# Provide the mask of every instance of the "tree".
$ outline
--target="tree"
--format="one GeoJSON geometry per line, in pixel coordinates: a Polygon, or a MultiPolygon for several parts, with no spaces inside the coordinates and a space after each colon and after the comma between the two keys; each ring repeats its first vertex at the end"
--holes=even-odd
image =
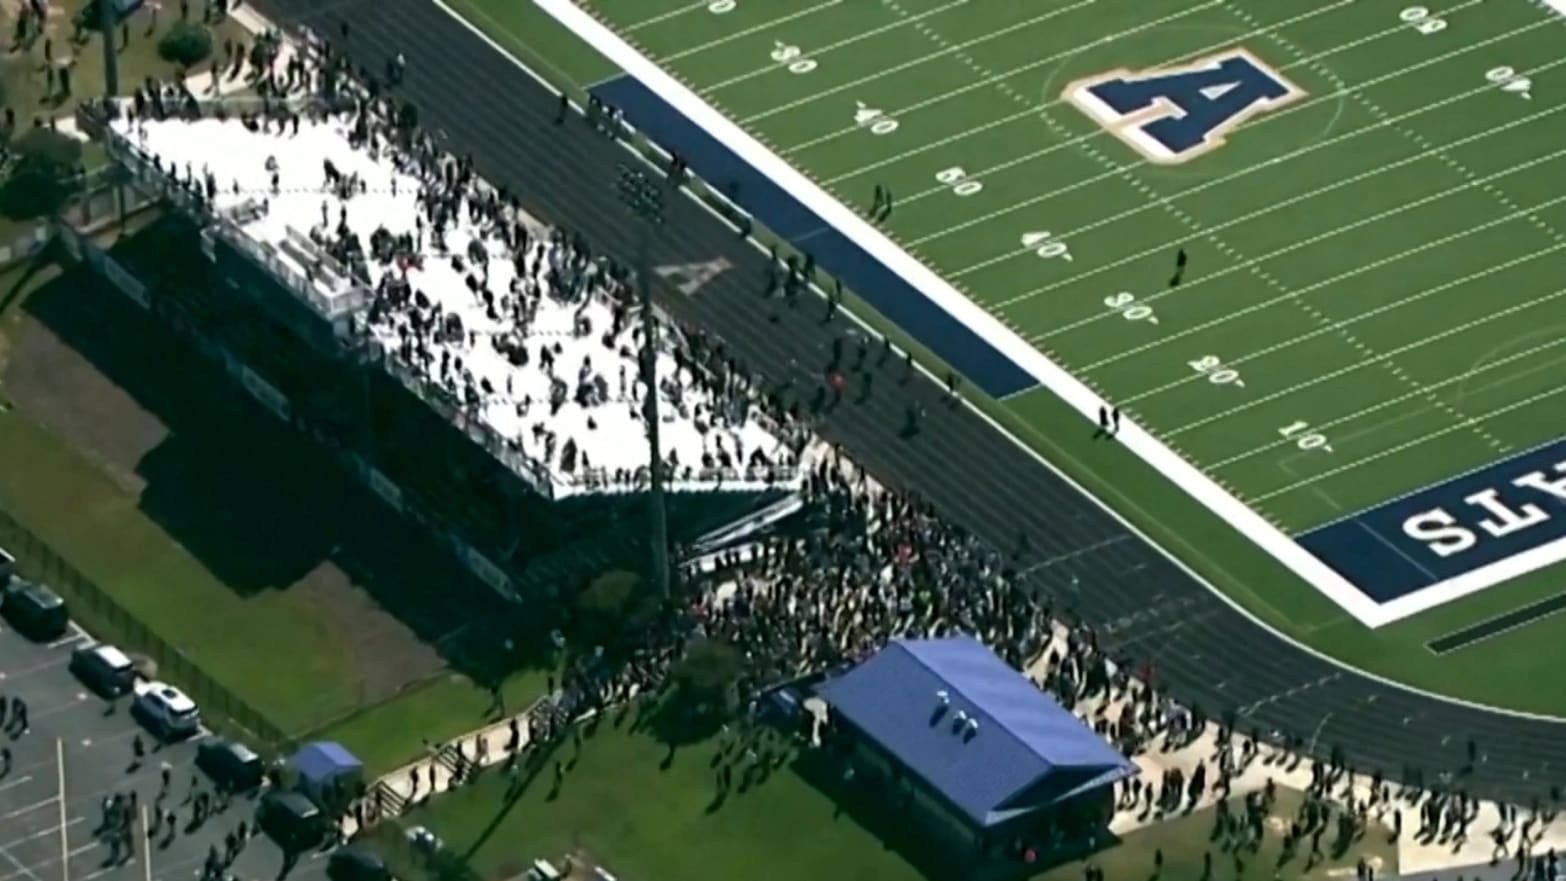
{"type": "Polygon", "coordinates": [[[575,600],[572,634],[581,645],[591,647],[612,645],[618,641],[622,634],[635,631],[647,623],[652,614],[653,606],[642,590],[641,578],[634,573],[622,570],[615,570],[600,575],[579,592],[575,600]]]}
{"type": "Polygon", "coordinates": [[[82,171],[82,143],[76,139],[45,127],[36,127],[26,132],[12,145],[19,159],[0,189],[0,203],[8,216],[19,219],[30,219],[54,214],[63,207],[82,171]]]}
{"type": "Polygon", "coordinates": [[[187,21],[177,21],[158,43],[159,56],[170,62],[186,68],[192,68],[209,58],[213,50],[213,41],[210,31],[203,25],[187,21]]]}
{"type": "Polygon", "coordinates": [[[682,658],[674,664],[670,672],[676,695],[685,706],[699,716],[722,717],[732,713],[737,702],[736,685],[744,670],[744,657],[735,647],[721,640],[701,639],[690,644],[682,658]]]}

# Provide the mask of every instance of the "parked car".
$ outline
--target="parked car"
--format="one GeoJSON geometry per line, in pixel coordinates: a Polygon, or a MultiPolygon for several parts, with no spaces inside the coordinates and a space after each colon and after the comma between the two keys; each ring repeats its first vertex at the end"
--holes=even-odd
{"type": "Polygon", "coordinates": [[[174,686],[158,681],[137,684],[132,711],[151,731],[163,739],[168,740],[191,736],[199,730],[199,711],[194,701],[174,686]]]}
{"type": "Polygon", "coordinates": [[[0,548],[0,588],[8,584],[15,572],[16,559],[3,548],[0,548]]]}
{"type": "Polygon", "coordinates": [[[69,663],[69,670],[93,692],[104,698],[112,699],[132,691],[136,681],[136,674],[133,662],[125,653],[116,647],[105,643],[90,643],[74,650],[69,663]]]}
{"type": "Polygon", "coordinates": [[[195,763],[219,788],[231,792],[247,792],[259,787],[264,777],[265,769],[261,757],[246,745],[237,741],[214,737],[204,740],[198,745],[195,763]]]}
{"type": "Polygon", "coordinates": [[[331,881],[390,881],[391,875],[384,861],[374,853],[354,847],[345,847],[334,851],[328,860],[327,875],[331,881]]]}
{"type": "Polygon", "coordinates": [[[0,613],[18,632],[36,641],[50,641],[60,638],[66,633],[69,623],[69,614],[63,599],[43,585],[14,577],[9,584],[5,586],[0,604],[0,613]]]}
{"type": "Polygon", "coordinates": [[[326,822],[321,810],[309,798],[296,791],[271,790],[262,798],[257,817],[259,827],[285,850],[300,851],[309,849],[319,844],[324,837],[326,822]]]}

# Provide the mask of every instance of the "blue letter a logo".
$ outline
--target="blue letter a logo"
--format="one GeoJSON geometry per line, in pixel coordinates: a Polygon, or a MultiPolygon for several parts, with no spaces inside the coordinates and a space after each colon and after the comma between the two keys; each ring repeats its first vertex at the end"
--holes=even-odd
{"type": "Polygon", "coordinates": [[[1174,164],[1185,162],[1223,143],[1225,136],[1254,115],[1274,110],[1302,97],[1305,93],[1264,62],[1244,49],[1233,49],[1186,66],[1138,73],[1121,70],[1070,83],[1063,96],[1092,118],[1155,163],[1174,164]]]}

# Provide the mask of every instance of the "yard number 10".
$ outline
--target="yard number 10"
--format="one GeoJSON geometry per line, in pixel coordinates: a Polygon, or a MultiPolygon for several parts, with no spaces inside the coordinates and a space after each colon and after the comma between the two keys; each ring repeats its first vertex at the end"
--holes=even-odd
{"type": "Polygon", "coordinates": [[[1314,430],[1304,421],[1297,421],[1280,429],[1279,433],[1284,439],[1293,441],[1296,447],[1302,451],[1320,450],[1329,453],[1334,452],[1323,433],[1314,430]]]}

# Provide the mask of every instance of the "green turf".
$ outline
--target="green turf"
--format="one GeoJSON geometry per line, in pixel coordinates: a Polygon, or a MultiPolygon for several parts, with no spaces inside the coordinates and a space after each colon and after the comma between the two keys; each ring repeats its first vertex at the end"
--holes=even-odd
{"type": "MultiPolygon", "coordinates": [[[[877,182],[900,193],[889,233],[1088,382],[1291,533],[1557,436],[1551,417],[1564,298],[1556,295],[1566,258],[1566,155],[1549,135],[1566,96],[1559,88],[1561,23],[1527,0],[1481,4],[1459,0],[1431,14],[1446,25],[1427,35],[1398,17],[1403,7],[1341,2],[1304,7],[1245,0],[1150,8],[1130,0],[979,5],[935,0],[708,4],[673,0],[594,0],[587,5],[661,64],[848,203],[866,207],[877,182]],[[1148,66],[1241,44],[1284,71],[1308,96],[1237,131],[1223,149],[1184,167],[1155,168],[1059,98],[1069,80],[1121,66],[1148,66]],[[1068,245],[1072,259],[1042,258],[1020,247],[1023,234],[1041,232],[1068,245]],[[1235,368],[1245,386],[1213,382],[1191,366],[1210,355],[1235,368]],[[1499,66],[1525,72],[1534,82],[1526,99],[1486,79],[1499,66]],[[1192,252],[1192,271],[1180,289],[1166,289],[1176,243],[1192,252]],[[884,135],[853,122],[859,101],[898,122],[884,135]],[[1156,325],[1106,305],[1123,292],[1154,312],[1156,325]],[[771,54],[790,45],[815,64],[795,74],[771,54]],[[953,192],[951,168],[982,187],[967,197],[953,192]],[[1298,449],[1298,437],[1320,432],[1332,451],[1298,449]],[[1285,439],[1280,430],[1303,422],[1310,429],[1285,439]]],[[[1440,659],[1424,650],[1426,640],[1560,589],[1555,566],[1371,633],[1154,472],[1117,449],[1052,429],[1077,417],[1044,390],[979,405],[1266,622],[1355,665],[1425,688],[1529,711],[1566,714],[1566,699],[1528,687],[1526,674],[1566,661],[1566,626],[1547,621],[1440,659]],[[1474,677],[1476,661],[1519,675],[1474,677]]],[[[497,0],[463,0],[486,10],[491,34],[514,6],[497,0]]],[[[549,41],[550,57],[580,57],[580,43],[549,41]]]]}
{"type": "MultiPolygon", "coordinates": [[[[517,796],[508,795],[505,776],[494,774],[401,819],[402,826],[428,825],[485,880],[513,877],[535,856],[556,860],[568,853],[585,853],[619,877],[656,879],[790,881],[806,878],[831,878],[846,881],[906,881],[935,876],[917,844],[919,831],[896,818],[866,813],[862,802],[836,792],[835,777],[820,771],[808,760],[775,772],[757,788],[732,796],[713,809],[712,742],[683,747],[665,768],[666,748],[653,738],[604,725],[578,752],[568,743],[555,756],[573,765],[558,793],[553,794],[550,764],[517,796]],[[816,779],[832,789],[817,788],[816,779]]],[[[1211,813],[1205,811],[1129,835],[1124,842],[1091,858],[1112,879],[1147,878],[1157,849],[1165,851],[1165,879],[1197,879],[1211,826],[1211,813]]],[[[1374,829],[1348,853],[1307,873],[1297,859],[1275,874],[1279,842],[1274,828],[1257,856],[1247,856],[1244,875],[1234,876],[1232,858],[1217,852],[1217,877],[1252,879],[1320,879],[1340,877],[1362,854],[1390,873],[1395,857],[1383,831],[1374,829]]],[[[1034,877],[1056,881],[1082,878],[1082,863],[1068,863],[1034,877]]],[[[398,864],[407,866],[394,832],[387,830],[379,839],[398,864]]],[[[1274,815],[1293,812],[1296,796],[1282,792],[1274,815]]],[[[416,881],[427,874],[408,866],[398,875],[416,881]]]]}

